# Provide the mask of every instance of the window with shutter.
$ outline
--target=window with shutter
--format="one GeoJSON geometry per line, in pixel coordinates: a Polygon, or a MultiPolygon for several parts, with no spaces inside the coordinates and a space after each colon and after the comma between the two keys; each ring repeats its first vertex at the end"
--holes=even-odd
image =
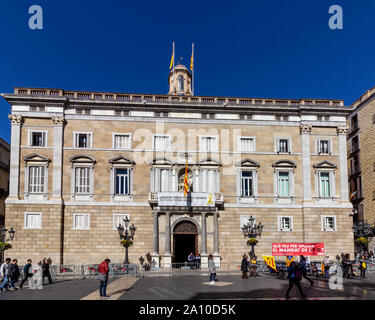
{"type": "Polygon", "coordinates": [[[37,213],[31,212],[33,213],[27,212],[25,214],[25,225],[24,223],[25,229],[40,229],[42,228],[42,224],[41,213],[37,213]]]}

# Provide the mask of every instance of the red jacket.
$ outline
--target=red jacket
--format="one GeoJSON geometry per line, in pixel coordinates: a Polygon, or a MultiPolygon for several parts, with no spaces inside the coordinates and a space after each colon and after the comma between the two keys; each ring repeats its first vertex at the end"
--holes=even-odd
{"type": "Polygon", "coordinates": [[[99,265],[98,270],[99,272],[104,274],[108,274],[109,270],[109,268],[107,262],[104,261],[99,265]]]}

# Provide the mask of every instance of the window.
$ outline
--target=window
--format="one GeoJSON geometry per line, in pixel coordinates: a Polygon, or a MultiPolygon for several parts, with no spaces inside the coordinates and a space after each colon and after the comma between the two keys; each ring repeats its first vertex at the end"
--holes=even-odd
{"type": "Polygon", "coordinates": [[[172,191],[172,170],[168,168],[153,168],[151,172],[151,182],[152,184],[151,188],[152,192],[167,192],[172,191]]]}
{"type": "Polygon", "coordinates": [[[29,145],[35,147],[44,147],[47,145],[46,140],[47,136],[47,132],[43,131],[43,132],[30,131],[30,136],[29,145]]]}
{"type": "Polygon", "coordinates": [[[240,150],[242,152],[251,152],[255,151],[255,139],[251,137],[241,137],[239,138],[240,150]]]}
{"type": "Polygon", "coordinates": [[[91,148],[92,146],[92,133],[75,133],[74,146],[74,147],[79,148],[91,148]]]}
{"type": "Polygon", "coordinates": [[[170,136],[166,135],[156,135],[154,136],[153,149],[156,150],[169,150],[170,148],[170,136]]]}
{"type": "Polygon", "coordinates": [[[114,214],[113,217],[113,230],[116,230],[119,225],[123,225],[121,226],[125,227],[124,221],[123,221],[127,216],[130,221],[130,218],[128,214],[114,214]]]}
{"type": "Polygon", "coordinates": [[[114,148],[119,149],[130,149],[131,147],[131,135],[129,134],[115,134],[114,137],[114,148]]]}
{"type": "Polygon", "coordinates": [[[217,174],[218,174],[216,170],[204,169],[200,171],[201,188],[200,192],[216,192],[217,190],[217,185],[216,180],[217,174]]]}
{"type": "Polygon", "coordinates": [[[115,194],[118,195],[129,195],[130,193],[130,169],[125,168],[123,169],[114,169],[116,170],[115,175],[115,194]]]}
{"type": "Polygon", "coordinates": [[[336,217],[334,216],[322,216],[322,231],[337,231],[336,228],[336,217]]]}
{"type": "Polygon", "coordinates": [[[278,152],[283,153],[288,153],[290,152],[289,141],[288,139],[279,139],[278,144],[278,152]]]}
{"type": "Polygon", "coordinates": [[[73,229],[78,230],[89,230],[90,228],[90,214],[83,214],[79,213],[81,214],[74,214],[73,229]]]}
{"type": "Polygon", "coordinates": [[[330,198],[331,194],[330,189],[330,174],[327,172],[321,172],[319,173],[320,179],[320,197],[323,198],[330,198]]]}
{"type": "Polygon", "coordinates": [[[288,197],[290,196],[289,181],[289,172],[279,172],[278,175],[278,196],[281,197],[288,197]]]}
{"type": "Polygon", "coordinates": [[[184,91],[184,79],[182,75],[181,74],[178,78],[178,91],[184,91]]]}
{"type": "Polygon", "coordinates": [[[25,212],[24,221],[24,228],[27,229],[41,229],[42,227],[42,215],[41,213],[29,212],[25,212]]]}
{"type": "Polygon", "coordinates": [[[253,197],[254,193],[253,186],[253,176],[252,171],[241,171],[241,197],[253,197]]]}
{"type": "Polygon", "coordinates": [[[218,149],[217,137],[215,136],[200,136],[200,151],[209,152],[213,151],[217,151],[218,149]]]}
{"type": "Polygon", "coordinates": [[[44,193],[44,188],[45,184],[44,177],[45,167],[43,166],[29,166],[29,193],[44,193]]]}
{"type": "Polygon", "coordinates": [[[293,229],[293,221],[292,217],[282,216],[283,217],[279,217],[279,230],[282,231],[292,231],[293,229]]]}
{"type": "Polygon", "coordinates": [[[90,180],[91,168],[87,167],[76,167],[75,170],[75,193],[78,194],[89,194],[90,192],[90,180]]]}
{"type": "Polygon", "coordinates": [[[329,154],[330,152],[330,141],[328,140],[318,140],[318,153],[323,154],[329,154]]]}

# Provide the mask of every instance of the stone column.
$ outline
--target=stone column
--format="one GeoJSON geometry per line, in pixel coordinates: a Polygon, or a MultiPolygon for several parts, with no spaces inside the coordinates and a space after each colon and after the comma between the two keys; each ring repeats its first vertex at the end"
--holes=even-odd
{"type": "Polygon", "coordinates": [[[167,212],[166,214],[165,225],[165,246],[164,263],[163,261],[164,268],[171,268],[172,259],[171,250],[171,235],[170,216],[170,212],[167,212]]]}
{"type": "Polygon", "coordinates": [[[54,140],[53,163],[53,180],[52,197],[61,199],[62,195],[62,182],[63,160],[63,142],[64,132],[65,120],[62,116],[60,117],[52,117],[52,121],[54,126],[54,140]]]}
{"type": "Polygon", "coordinates": [[[218,222],[218,210],[216,207],[216,210],[214,214],[213,226],[214,228],[214,240],[213,247],[214,251],[213,256],[214,256],[214,260],[216,267],[220,268],[221,260],[221,258],[219,252],[219,241],[218,222]]]}
{"type": "Polygon", "coordinates": [[[20,161],[20,144],[21,128],[23,123],[23,119],[21,115],[14,115],[12,114],[8,116],[11,121],[11,140],[10,163],[10,170],[9,193],[9,198],[19,199],[19,183],[20,161]]]}
{"type": "Polygon", "coordinates": [[[348,127],[346,126],[338,126],[337,128],[337,132],[339,140],[340,170],[340,195],[341,201],[349,201],[348,186],[348,179],[347,156],[347,139],[348,127]]]}
{"type": "Polygon", "coordinates": [[[158,218],[158,214],[156,210],[154,210],[153,215],[153,247],[152,260],[155,261],[155,267],[159,269],[160,263],[159,244],[159,235],[158,218]]]}
{"type": "Polygon", "coordinates": [[[311,192],[311,175],[310,152],[310,137],[312,126],[313,125],[304,125],[304,124],[300,126],[301,141],[302,149],[302,162],[303,184],[303,191],[304,201],[311,201],[312,197],[311,192]]]}
{"type": "Polygon", "coordinates": [[[206,213],[202,213],[201,218],[201,262],[201,267],[204,268],[208,268],[208,262],[207,245],[207,241],[206,222],[206,213]]]}

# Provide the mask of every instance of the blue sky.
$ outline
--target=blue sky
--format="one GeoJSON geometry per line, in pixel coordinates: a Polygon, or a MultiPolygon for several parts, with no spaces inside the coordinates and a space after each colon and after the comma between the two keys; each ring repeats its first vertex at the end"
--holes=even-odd
{"type": "MultiPolygon", "coordinates": [[[[168,89],[167,79],[173,40],[176,42],[176,57],[183,56],[183,62],[188,66],[191,52],[191,43],[195,42],[195,95],[283,98],[326,98],[343,99],[348,106],[367,90],[375,86],[375,44],[373,37],[375,26],[375,2],[371,0],[354,1],[346,0],[326,1],[297,0],[239,1],[127,1],[39,0],[27,1],[1,0],[0,5],[0,30],[1,39],[0,62],[0,92],[13,92],[14,86],[46,87],[81,90],[164,94],[168,89]],[[28,8],[36,4],[44,9],[44,30],[30,30],[28,26],[28,8]],[[344,13],[344,29],[332,31],[328,26],[330,15],[327,11],[331,5],[341,5],[344,13]]],[[[10,143],[9,104],[0,97],[0,136],[10,143]]]]}

